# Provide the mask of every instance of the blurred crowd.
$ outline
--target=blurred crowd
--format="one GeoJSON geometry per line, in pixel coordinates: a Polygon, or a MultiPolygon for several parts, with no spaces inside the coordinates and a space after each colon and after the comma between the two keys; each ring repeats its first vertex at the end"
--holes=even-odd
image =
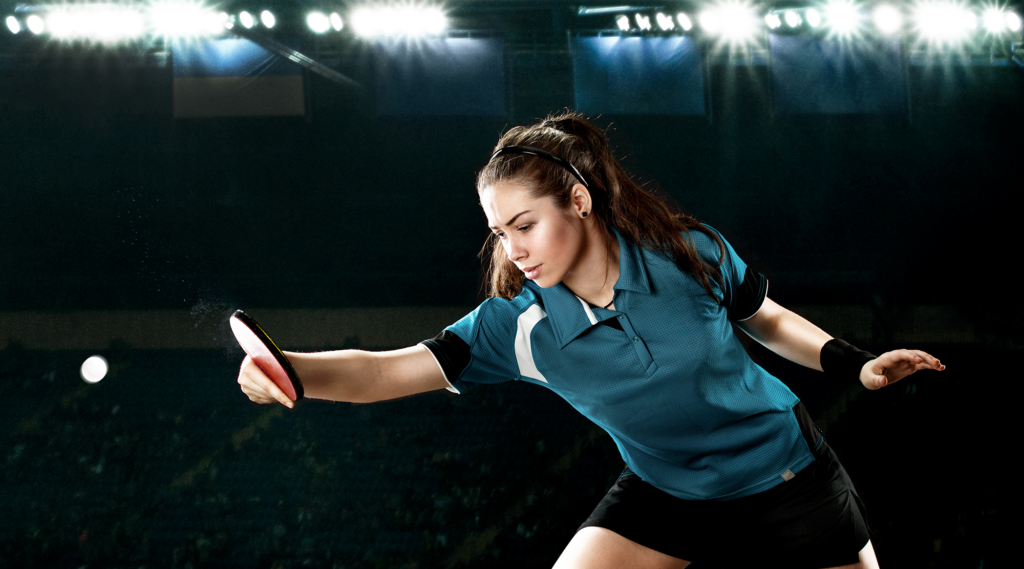
{"type": "Polygon", "coordinates": [[[32,352],[10,344],[4,352],[0,393],[10,412],[3,418],[6,437],[3,497],[0,501],[0,566],[166,568],[238,567],[411,568],[473,566],[549,566],[623,466],[611,441],[562,401],[542,389],[514,383],[472,390],[460,396],[438,393],[368,405],[305,401],[295,410],[253,404],[234,390],[234,363],[216,354],[172,352],[131,353],[112,359],[111,375],[98,385],[86,384],[72,374],[86,354],[32,352]]]}

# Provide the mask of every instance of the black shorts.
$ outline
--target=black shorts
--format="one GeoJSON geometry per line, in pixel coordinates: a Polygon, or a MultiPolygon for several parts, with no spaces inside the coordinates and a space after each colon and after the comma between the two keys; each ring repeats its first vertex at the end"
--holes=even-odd
{"type": "Polygon", "coordinates": [[[681,499],[655,488],[627,470],[615,483],[580,529],[591,526],[603,527],[644,546],[677,558],[693,562],[695,567],[772,566],[815,569],[857,563],[858,554],[871,537],[864,506],[849,477],[802,404],[793,408],[810,447],[814,449],[815,461],[797,473],[795,477],[764,492],[727,501],[694,501],[681,499]]]}

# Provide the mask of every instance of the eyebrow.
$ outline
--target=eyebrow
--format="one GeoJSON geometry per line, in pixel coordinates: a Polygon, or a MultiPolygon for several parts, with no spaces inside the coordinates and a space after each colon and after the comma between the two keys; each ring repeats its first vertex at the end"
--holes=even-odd
{"type": "MultiPolygon", "coordinates": [[[[524,211],[519,213],[512,217],[505,225],[506,226],[511,226],[519,216],[530,212],[533,210],[526,210],[524,211]]],[[[499,229],[498,227],[494,226],[490,226],[490,228],[495,229],[499,229]]]]}

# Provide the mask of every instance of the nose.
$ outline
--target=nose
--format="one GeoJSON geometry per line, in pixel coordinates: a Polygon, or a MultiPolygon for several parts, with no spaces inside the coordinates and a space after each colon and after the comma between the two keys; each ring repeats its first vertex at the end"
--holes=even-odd
{"type": "Polygon", "coordinates": [[[526,258],[527,254],[523,245],[510,236],[506,240],[506,251],[508,256],[511,261],[516,262],[526,258]]]}

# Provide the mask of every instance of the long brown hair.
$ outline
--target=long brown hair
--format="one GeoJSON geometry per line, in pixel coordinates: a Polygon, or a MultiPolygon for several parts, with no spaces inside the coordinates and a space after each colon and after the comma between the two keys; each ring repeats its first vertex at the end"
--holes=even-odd
{"type": "MultiPolygon", "coordinates": [[[[702,225],[696,218],[679,211],[674,211],[664,202],[632,181],[611,152],[605,133],[583,118],[581,114],[568,111],[558,115],[549,115],[543,122],[527,127],[514,127],[501,137],[494,151],[510,145],[532,146],[553,153],[574,165],[588,183],[593,205],[591,214],[602,229],[610,247],[614,238],[609,227],[617,229],[629,244],[659,251],[674,261],[679,268],[702,283],[707,293],[718,303],[708,280],[709,273],[724,289],[722,278],[718,270],[725,256],[724,244],[716,234],[702,225]],[[702,231],[716,240],[722,252],[718,264],[713,266],[696,252],[689,234],[690,229],[702,231]]],[[[476,181],[478,193],[500,181],[522,183],[529,187],[533,198],[550,197],[559,208],[566,209],[570,206],[571,189],[578,181],[568,170],[551,161],[521,154],[502,154],[479,171],[476,181]]],[[[483,263],[489,262],[485,278],[488,296],[512,299],[521,292],[524,275],[510,260],[495,235],[491,233],[479,255],[483,263]]]]}

